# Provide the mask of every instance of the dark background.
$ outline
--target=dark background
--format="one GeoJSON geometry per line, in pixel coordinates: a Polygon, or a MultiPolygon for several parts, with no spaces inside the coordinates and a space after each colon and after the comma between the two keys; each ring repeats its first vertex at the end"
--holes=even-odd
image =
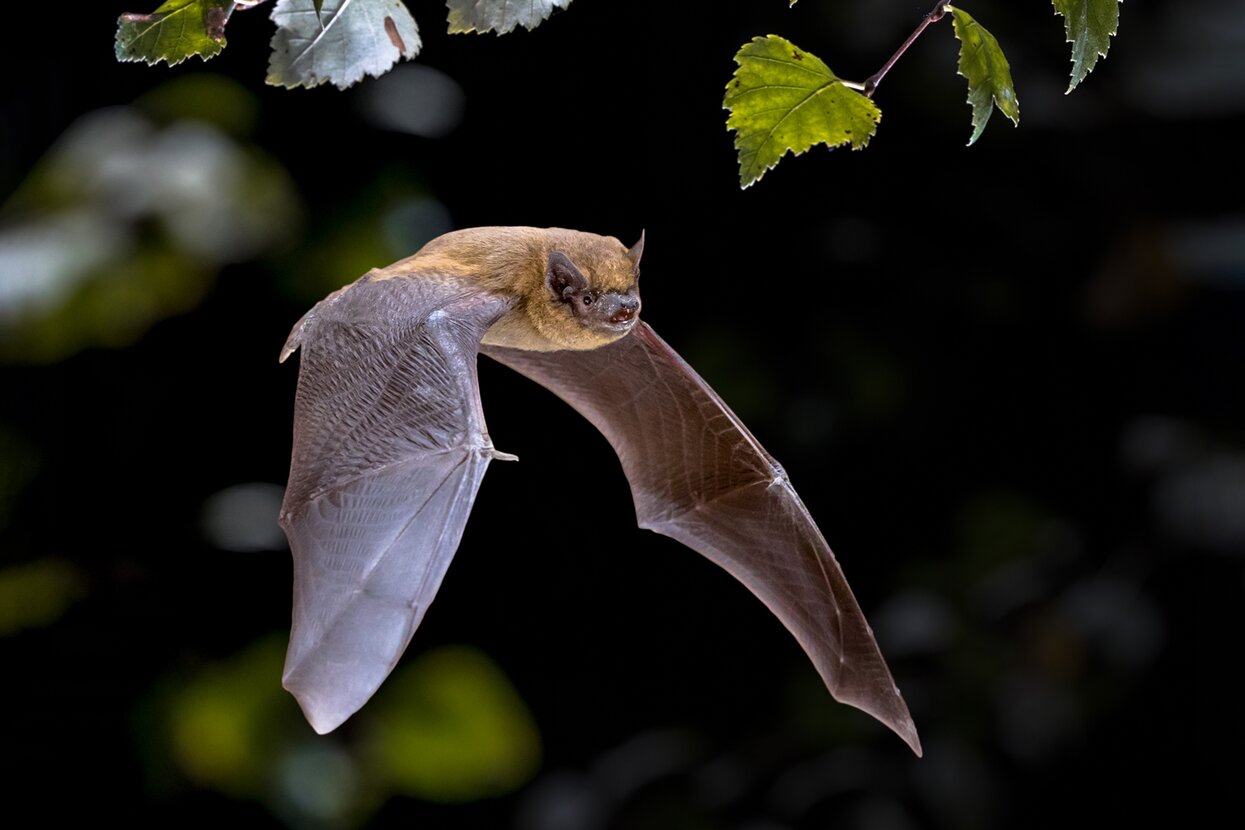
{"type": "Polygon", "coordinates": [[[172,68],[116,64],[110,49],[116,14],[150,9],[102,3],[58,19],[54,50],[32,64],[5,53],[0,172],[0,379],[0,778],[6,811],[266,825],[569,828],[1008,828],[1193,817],[1241,762],[1208,760],[1244,737],[1226,663],[1240,655],[1245,530],[1245,227],[1240,149],[1245,133],[1245,15],[1231,2],[1125,3],[1110,56],[1066,98],[1068,47],[1047,3],[976,3],[968,8],[1007,50],[1022,108],[1018,129],[997,113],[975,147],[949,20],[931,28],[880,87],[880,131],[864,152],[810,150],[741,192],[721,98],[735,51],[751,36],[781,33],[850,79],[873,73],[919,20],[926,3],[703,4],[579,0],[536,30],[502,37],[445,35],[442,4],[410,1],[425,44],[413,65],[348,91],[265,87],[269,7],[234,14],[224,54],[172,68]],[[481,392],[495,445],[523,460],[491,467],[454,564],[406,656],[413,694],[379,699],[333,736],[316,739],[278,683],[289,609],[290,566],[274,521],[288,462],[295,365],[275,362],[290,325],[325,292],[451,228],[492,224],[575,227],[633,241],[645,228],[644,317],[708,379],[785,467],[837,553],[911,706],[927,751],[921,761],[867,716],[832,702],[793,639],[740,584],[673,541],[636,530],[627,487],[606,442],[551,394],[482,359],[481,392]],[[196,193],[224,193],[211,228],[185,203],[140,196],[200,164],[171,129],[205,122],[243,183],[212,174],[196,193]],[[13,252],[71,213],[109,228],[90,243],[48,244],[40,261],[13,252]],[[458,685],[496,689],[514,731],[470,732],[488,720],[458,685]],[[168,150],[168,156],[78,118],[103,107],[168,150]],[[61,291],[38,263],[98,250],[61,291]]]}

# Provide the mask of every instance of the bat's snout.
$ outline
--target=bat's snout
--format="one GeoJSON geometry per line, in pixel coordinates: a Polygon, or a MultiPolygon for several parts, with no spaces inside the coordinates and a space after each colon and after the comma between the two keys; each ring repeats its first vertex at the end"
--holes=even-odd
{"type": "Polygon", "coordinates": [[[630,322],[636,317],[640,307],[639,298],[633,295],[619,296],[610,311],[608,321],[612,324],[618,325],[630,322]]]}

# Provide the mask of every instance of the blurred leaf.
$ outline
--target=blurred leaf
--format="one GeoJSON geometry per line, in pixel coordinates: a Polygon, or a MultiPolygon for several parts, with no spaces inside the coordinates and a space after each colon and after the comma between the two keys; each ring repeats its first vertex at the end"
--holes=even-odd
{"type": "Polygon", "coordinates": [[[530,31],[549,18],[555,8],[566,9],[572,0],[524,0],[520,3],[513,0],[448,0],[448,32],[453,33],[482,33],[493,31],[499,34],[509,33],[520,24],[530,31]]]}
{"type": "Polygon", "coordinates": [[[280,682],[285,646],[284,636],[272,636],[259,641],[227,661],[208,667],[175,692],[167,713],[167,736],[174,761],[187,777],[198,785],[210,787],[235,796],[254,797],[261,795],[271,767],[285,744],[273,739],[281,734],[279,726],[288,722],[277,716],[283,710],[292,714],[294,704],[281,687],[280,682]]]}
{"type": "Polygon", "coordinates": [[[371,760],[376,771],[385,775],[399,791],[436,802],[462,802],[509,793],[530,779],[538,769],[541,751],[538,730],[524,703],[501,669],[480,651],[462,646],[442,648],[425,654],[390,677],[369,706],[371,760]]]}
{"type": "Polygon", "coordinates": [[[415,21],[401,0],[323,0],[318,10],[312,0],[278,0],[270,17],[278,26],[273,38],[267,83],[286,87],[313,87],[329,81],[342,90],[360,81],[365,75],[378,76],[384,74],[401,58],[413,58],[420,51],[421,43],[415,21]]]}
{"type": "Polygon", "coordinates": [[[209,543],[220,549],[237,552],[252,552],[284,549],[287,541],[277,522],[284,493],[284,486],[263,482],[249,482],[231,486],[216,492],[206,499],[201,509],[200,528],[209,543]]]}
{"type": "Polygon", "coordinates": [[[56,360],[87,346],[127,346],[159,319],[192,309],[211,287],[213,275],[223,264],[251,259],[279,242],[298,220],[297,201],[284,170],[254,149],[201,122],[178,121],[160,129],[132,109],[112,108],[87,114],[74,123],[35,168],[4,209],[8,221],[0,232],[0,358],[27,362],[56,360]]]}
{"type": "Polygon", "coordinates": [[[173,78],[142,95],[135,103],[136,107],[161,125],[168,125],[178,121],[192,120],[210,123],[235,138],[249,136],[253,131],[259,116],[259,101],[243,85],[223,75],[210,72],[198,72],[173,78]]]}
{"type": "Polygon", "coordinates": [[[1123,0],[1052,0],[1056,13],[1064,17],[1067,42],[1073,44],[1071,80],[1067,91],[1071,92],[1094,68],[1099,58],[1107,55],[1110,44],[1110,37],[1118,33],[1119,3],[1123,0]]]}
{"type": "Polygon", "coordinates": [[[349,203],[322,219],[294,264],[284,275],[283,288],[300,305],[316,302],[328,293],[353,281],[373,267],[408,256],[432,238],[453,229],[445,207],[431,198],[419,172],[408,164],[390,164],[381,169],[375,177],[357,192],[349,203]],[[424,216],[413,216],[403,209],[420,201],[430,203],[424,216]]]}
{"type": "MultiPolygon", "coordinates": [[[[83,348],[94,346],[118,348],[131,344],[161,318],[191,310],[205,295],[210,284],[209,273],[176,251],[153,243],[131,251],[120,259],[93,264],[87,269],[71,276],[72,290],[38,314],[27,314],[7,324],[0,336],[0,359],[36,363],[59,360],[83,348]]],[[[72,244],[73,236],[68,236],[66,244],[72,244]]],[[[0,258],[6,252],[0,246],[0,258]]]]}
{"type": "Polygon", "coordinates": [[[151,65],[163,61],[173,66],[195,55],[206,60],[220,53],[227,43],[223,32],[236,3],[229,0],[168,0],[151,14],[126,13],[120,16],[115,42],[115,53],[118,61],[143,61],[151,65]]]}
{"type": "Polygon", "coordinates": [[[79,571],[67,563],[54,559],[45,559],[0,569],[0,637],[13,635],[24,629],[48,625],[61,617],[73,602],[85,593],[85,582],[79,571]]]}
{"type": "Polygon", "coordinates": [[[882,113],[870,99],[848,87],[817,57],[801,50],[781,37],[771,35],[764,38],[758,37],[742,47],[734,58],[739,66],[727,88],[723,106],[731,112],[726,127],[736,132],[735,145],[739,156],[741,185],[745,188],[757,181],[789,151],[798,156],[820,142],[832,147],[848,144],[854,149],[864,148],[875,131],[882,113]]]}
{"type": "Polygon", "coordinates": [[[972,107],[972,122],[974,129],[968,144],[973,144],[983,132],[992,112],[992,105],[1018,125],[1019,108],[1007,60],[994,36],[961,9],[948,6],[953,15],[954,32],[961,43],[958,72],[968,80],[969,90],[968,101],[972,107]]]}

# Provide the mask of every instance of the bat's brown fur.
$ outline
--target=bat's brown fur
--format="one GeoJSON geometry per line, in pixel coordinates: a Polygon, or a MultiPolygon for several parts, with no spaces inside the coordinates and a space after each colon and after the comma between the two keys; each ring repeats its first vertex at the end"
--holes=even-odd
{"type": "Polygon", "coordinates": [[[480,227],[448,233],[432,241],[414,255],[373,273],[377,279],[441,273],[478,282],[498,293],[519,298],[517,306],[486,333],[484,344],[537,351],[594,349],[619,339],[626,331],[610,332],[586,327],[572,315],[566,305],[551,295],[544,281],[550,253],[557,250],[568,257],[596,292],[636,292],[635,266],[626,247],[616,238],[560,228],[504,227],[480,227]]]}

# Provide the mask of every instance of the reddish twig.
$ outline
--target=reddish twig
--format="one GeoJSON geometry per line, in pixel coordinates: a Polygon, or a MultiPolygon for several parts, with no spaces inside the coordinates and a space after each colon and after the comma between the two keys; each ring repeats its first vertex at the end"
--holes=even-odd
{"type": "Polygon", "coordinates": [[[862,86],[863,95],[871,98],[878,85],[890,69],[923,32],[929,25],[943,18],[949,3],[945,0],[939,0],[930,12],[926,14],[920,23],[883,67],[867,79],[862,86]]]}

